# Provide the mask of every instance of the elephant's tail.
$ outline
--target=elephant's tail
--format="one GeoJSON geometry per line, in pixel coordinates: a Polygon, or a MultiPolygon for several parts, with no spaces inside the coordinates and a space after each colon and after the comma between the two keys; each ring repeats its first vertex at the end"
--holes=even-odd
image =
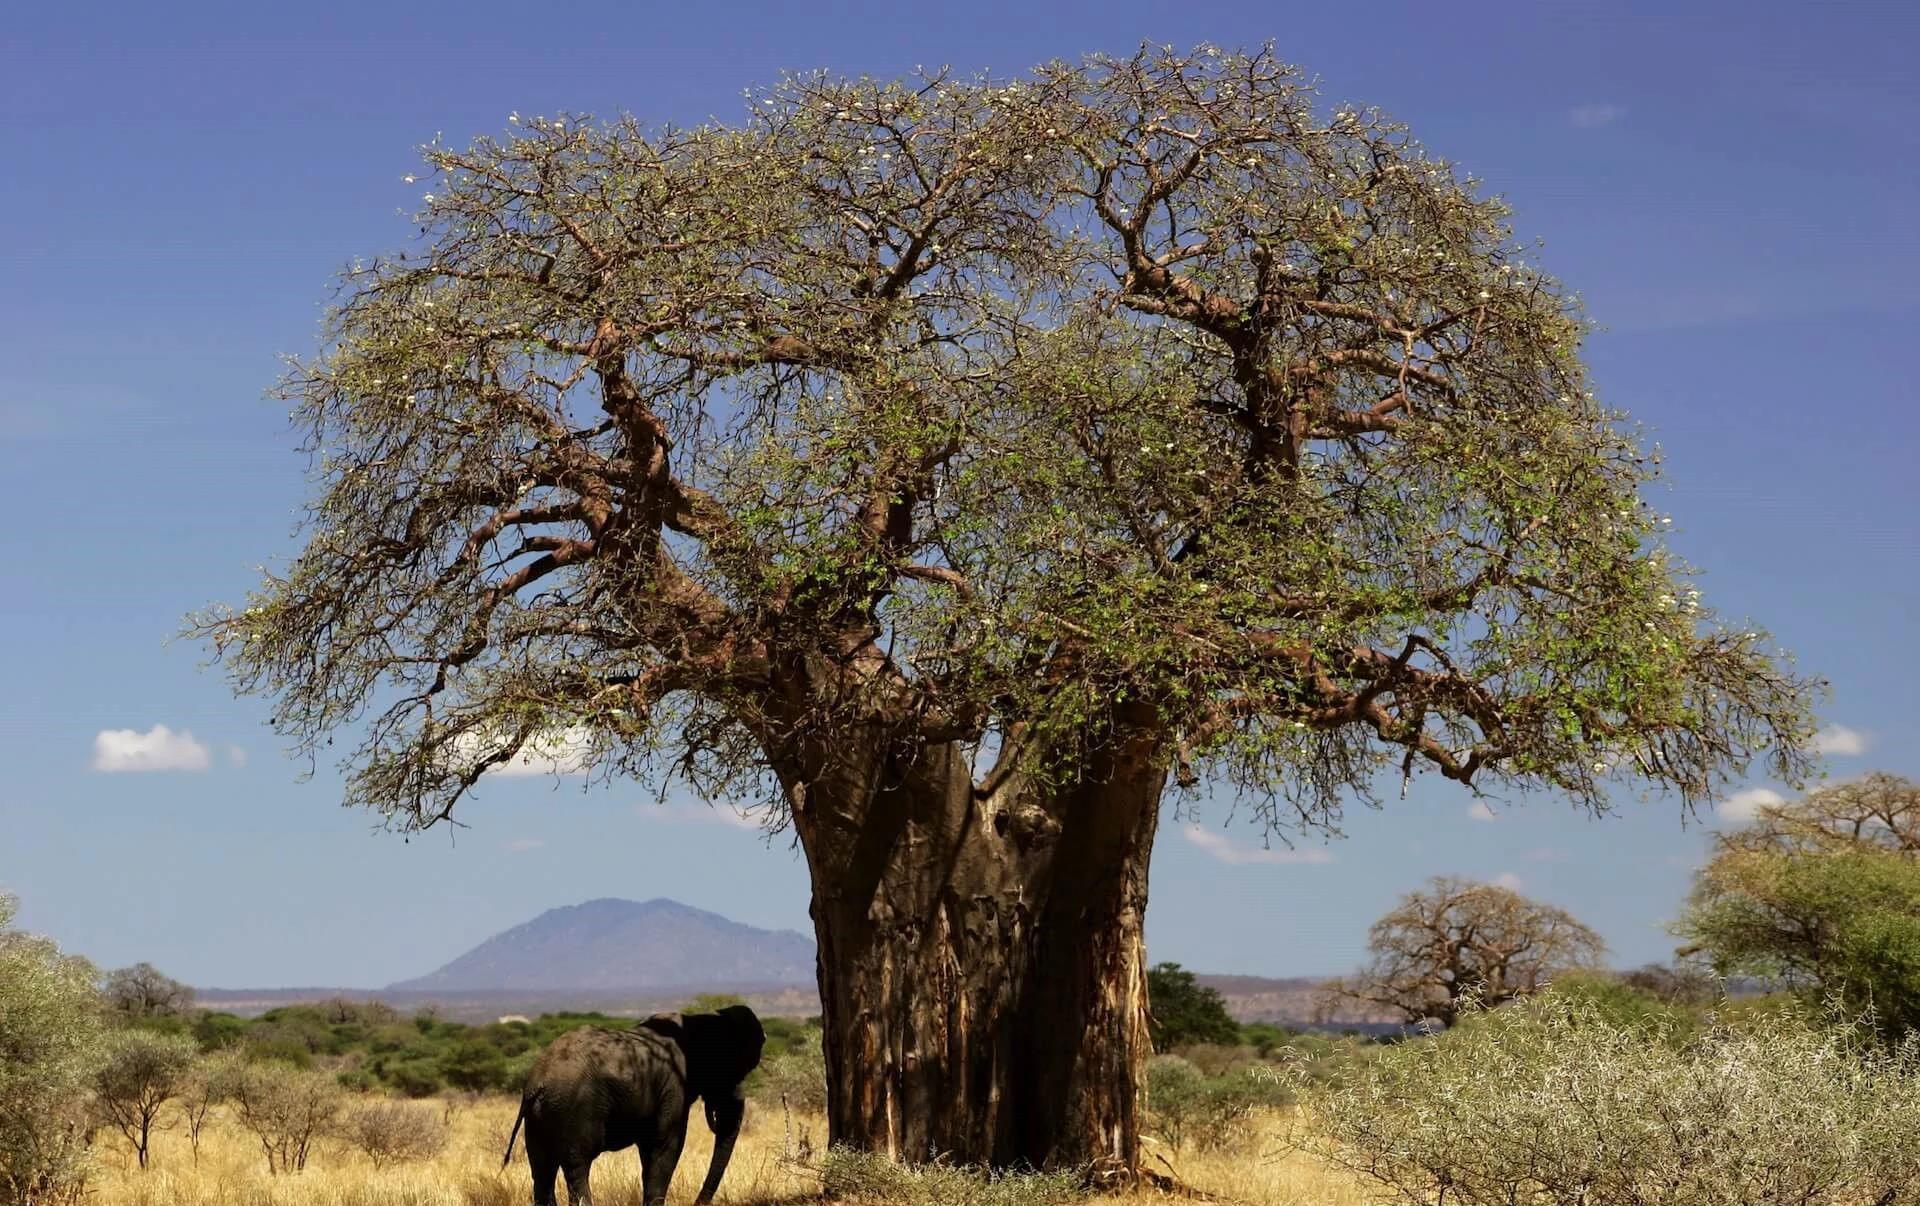
{"type": "Polygon", "coordinates": [[[510,1165],[512,1152],[515,1140],[520,1130],[526,1114],[527,1101],[524,1096],[511,1131],[502,1166],[503,1170],[510,1165]]]}

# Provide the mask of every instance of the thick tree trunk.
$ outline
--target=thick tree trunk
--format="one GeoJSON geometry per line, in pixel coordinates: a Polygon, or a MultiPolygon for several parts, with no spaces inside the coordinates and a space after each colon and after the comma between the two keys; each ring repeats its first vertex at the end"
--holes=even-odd
{"type": "Polygon", "coordinates": [[[964,752],[951,745],[895,750],[789,787],[812,874],[832,1141],[911,1162],[939,1157],[1000,1167],[1091,1167],[1096,1175],[1130,1176],[1139,1165],[1138,1090],[1148,1047],[1143,932],[1150,855],[1165,773],[1153,765],[1150,741],[1136,738],[1097,752],[1080,781],[1048,790],[1012,780],[990,793],[976,792],[964,752]]]}

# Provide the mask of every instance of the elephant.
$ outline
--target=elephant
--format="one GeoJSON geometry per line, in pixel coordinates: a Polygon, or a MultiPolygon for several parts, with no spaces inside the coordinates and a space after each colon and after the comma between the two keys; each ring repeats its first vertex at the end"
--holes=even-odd
{"type": "Polygon", "coordinates": [[[706,1120],[716,1137],[710,1167],[696,1202],[710,1203],[726,1170],[745,1114],[742,1083],[759,1063],[766,1035],[758,1018],[747,1005],[730,1005],[714,1013],[662,1014],[647,1018],[628,1031],[586,1027],[563,1034],[545,1049],[531,1067],[502,1167],[510,1161],[514,1141],[523,1124],[535,1206],[555,1206],[555,1173],[564,1170],[572,1206],[589,1206],[589,1169],[597,1154],[637,1145],[641,1162],[645,1206],[662,1206],[681,1154],[691,1107],[696,1098],[704,1100],[706,1120]]]}

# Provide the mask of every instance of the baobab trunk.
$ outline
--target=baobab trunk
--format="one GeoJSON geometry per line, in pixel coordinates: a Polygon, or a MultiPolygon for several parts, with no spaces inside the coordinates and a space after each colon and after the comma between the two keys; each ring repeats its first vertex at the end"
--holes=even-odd
{"type": "Polygon", "coordinates": [[[1149,862],[1165,773],[1153,765],[1150,743],[1139,738],[1096,753],[1078,781],[1045,789],[1019,782],[977,793],[963,750],[947,745],[893,752],[827,792],[810,783],[795,816],[812,872],[832,1142],[916,1163],[938,1157],[999,1167],[1090,1168],[1096,1176],[1131,1176],[1139,1161],[1138,1089],[1149,1047],[1143,933],[1149,862]]]}

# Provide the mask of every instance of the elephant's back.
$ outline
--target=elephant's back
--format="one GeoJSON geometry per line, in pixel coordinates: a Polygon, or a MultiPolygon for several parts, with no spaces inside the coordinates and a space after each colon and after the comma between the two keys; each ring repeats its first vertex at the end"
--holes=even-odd
{"type": "Polygon", "coordinates": [[[528,1072],[527,1097],[570,1098],[607,1092],[611,1086],[629,1089],[663,1079],[685,1082],[685,1058],[677,1043],[644,1029],[614,1031],[596,1027],[582,1027],[559,1036],[542,1051],[528,1072]]]}

